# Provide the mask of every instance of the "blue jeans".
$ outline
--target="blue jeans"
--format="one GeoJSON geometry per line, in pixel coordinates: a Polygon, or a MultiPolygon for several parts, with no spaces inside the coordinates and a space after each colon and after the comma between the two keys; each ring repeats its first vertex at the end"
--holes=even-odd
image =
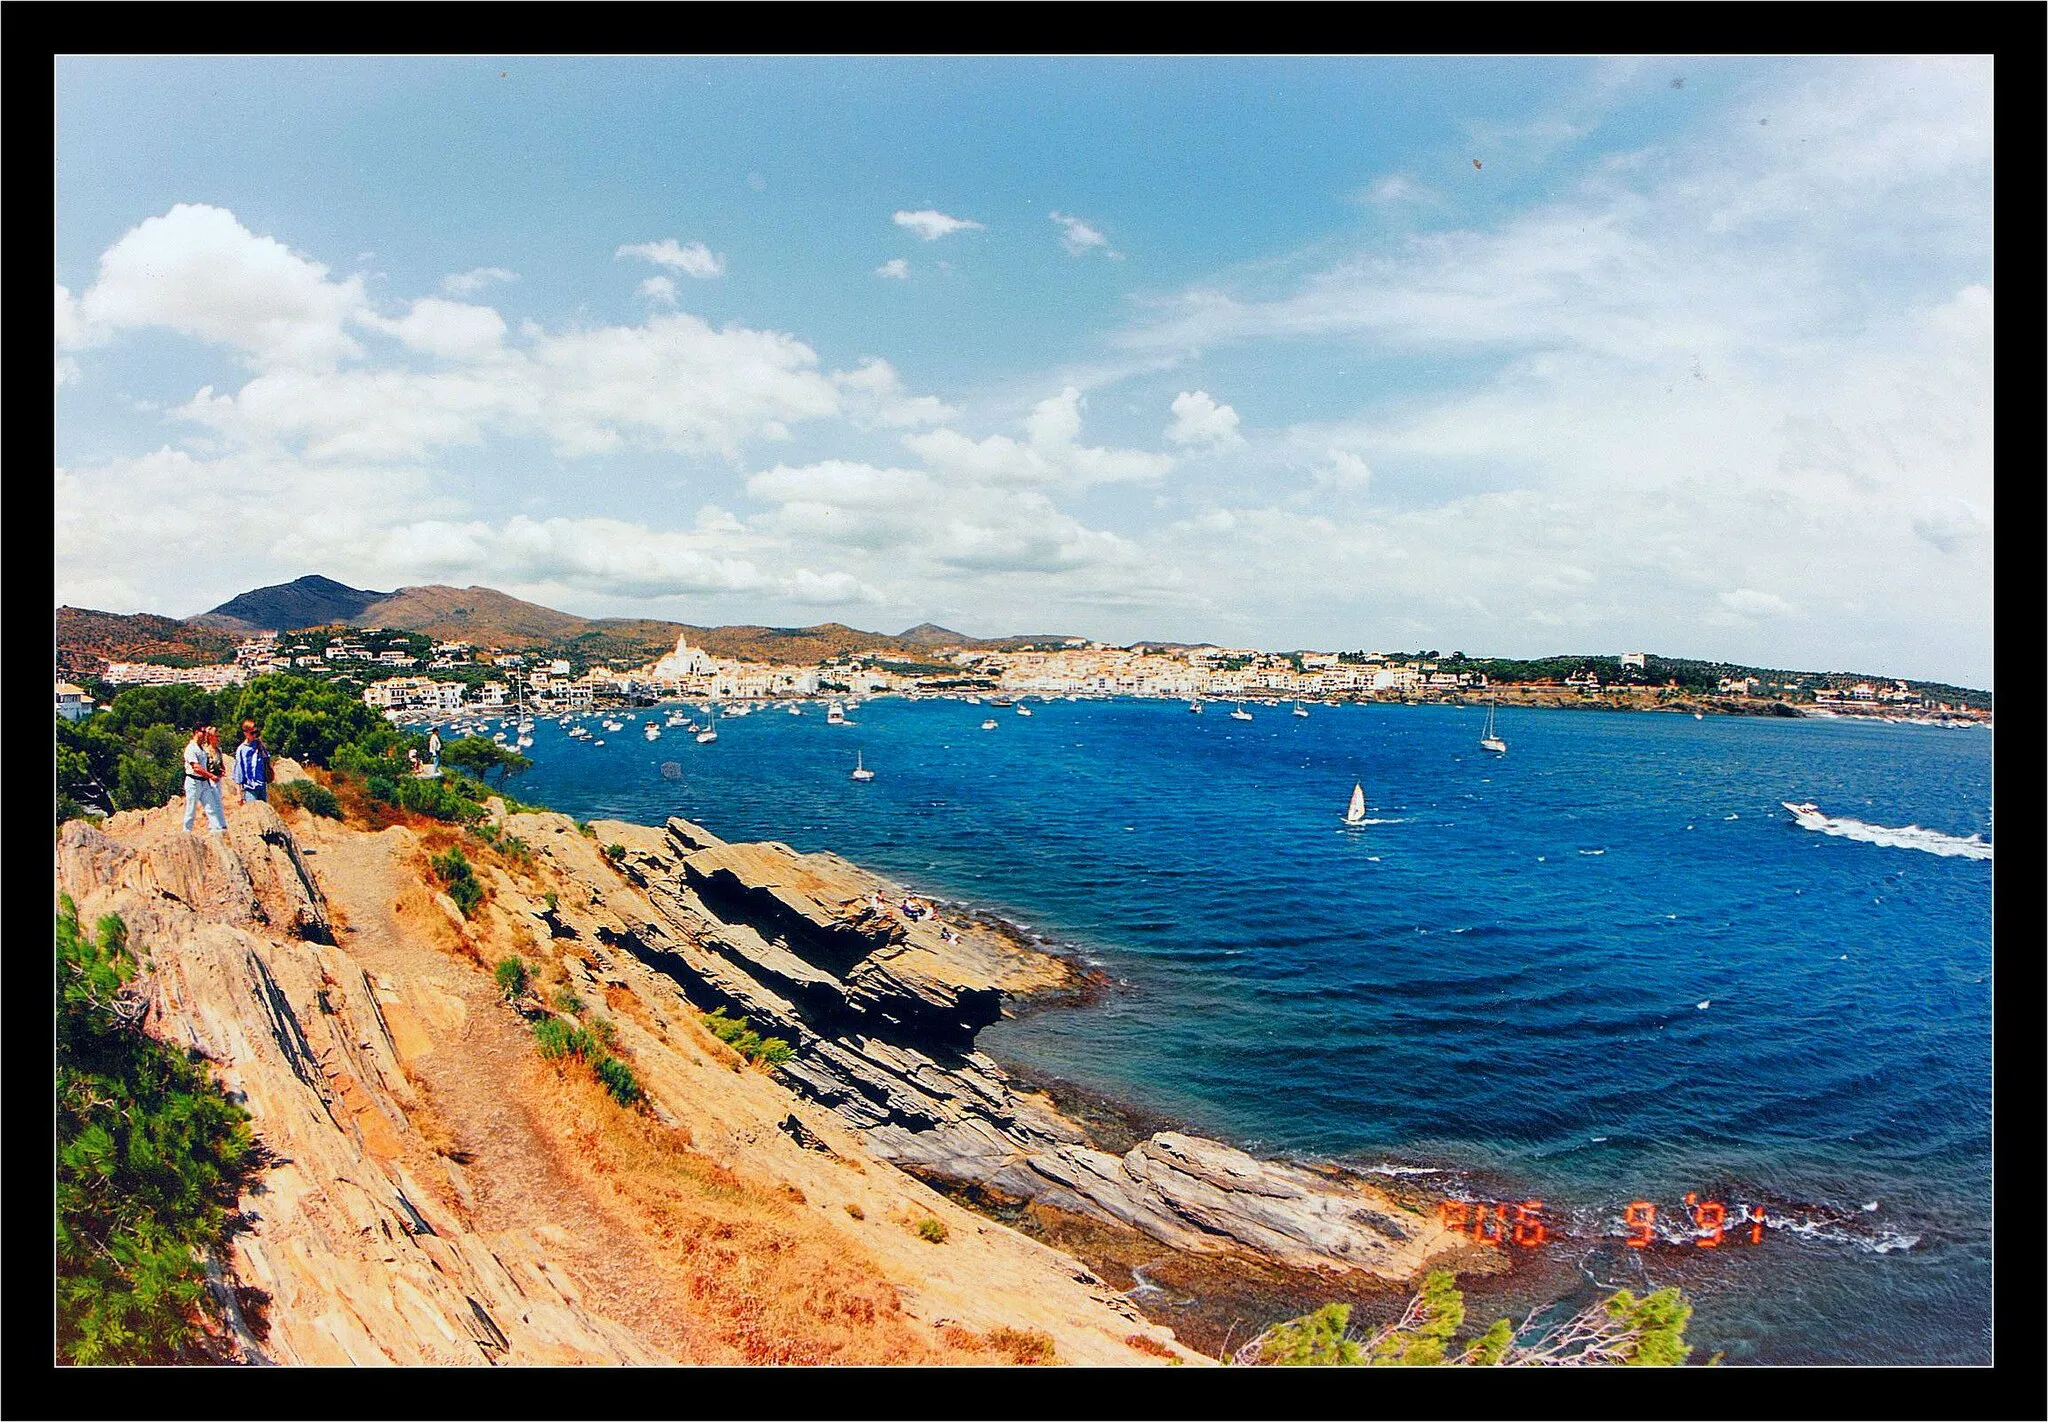
{"type": "Polygon", "coordinates": [[[185,807],[183,827],[188,832],[194,828],[195,813],[203,806],[210,828],[216,832],[225,832],[226,824],[219,782],[188,775],[185,779],[185,807]]]}
{"type": "Polygon", "coordinates": [[[262,800],[267,801],[267,784],[248,785],[237,782],[242,795],[246,799],[262,800]]]}

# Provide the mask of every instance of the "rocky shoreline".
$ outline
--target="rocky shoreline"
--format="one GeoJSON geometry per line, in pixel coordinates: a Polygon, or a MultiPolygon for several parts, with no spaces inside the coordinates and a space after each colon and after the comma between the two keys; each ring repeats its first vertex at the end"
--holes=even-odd
{"type": "MultiPolygon", "coordinates": [[[[832,854],[800,854],[782,844],[728,844],[690,821],[673,818],[660,830],[609,820],[592,825],[600,840],[624,847],[617,867],[652,910],[630,922],[563,905],[557,930],[592,935],[665,974],[699,1010],[725,1009],[794,1049],[774,1073],[802,1098],[832,1113],[886,1160],[1004,1218],[1030,1211],[1048,1234],[1099,1236],[1094,1254],[1111,1255],[1106,1240],[1120,1238],[1212,1265],[1206,1272],[1286,1273],[1366,1288],[1404,1286],[1432,1261],[1480,1253],[1435,1221],[1427,1205],[1342,1169],[1261,1159],[1062,1083],[1052,1094],[1015,1077],[974,1045],[976,1034],[1003,1013],[1083,1000],[1106,984],[1083,965],[1045,952],[983,916],[912,920],[874,903],[899,904],[902,889],[832,854]]],[[[556,816],[513,815],[506,826],[545,853],[568,850],[556,816]]]]}

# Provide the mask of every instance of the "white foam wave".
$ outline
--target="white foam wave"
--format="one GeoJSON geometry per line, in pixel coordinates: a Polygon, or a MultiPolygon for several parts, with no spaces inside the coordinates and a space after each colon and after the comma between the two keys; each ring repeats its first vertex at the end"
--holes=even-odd
{"type": "Polygon", "coordinates": [[[1993,858],[1993,846],[1977,834],[1959,837],[1913,825],[1896,828],[1870,824],[1851,818],[1837,818],[1818,813],[1794,813],[1801,828],[1839,837],[1885,846],[1919,850],[1943,857],[1959,857],[1987,861],[1993,858]]]}
{"type": "Polygon", "coordinates": [[[1422,1176],[1448,1173],[1441,1168],[1429,1167],[1402,1166],[1383,1163],[1365,1167],[1362,1173],[1389,1176],[1422,1176]]]}

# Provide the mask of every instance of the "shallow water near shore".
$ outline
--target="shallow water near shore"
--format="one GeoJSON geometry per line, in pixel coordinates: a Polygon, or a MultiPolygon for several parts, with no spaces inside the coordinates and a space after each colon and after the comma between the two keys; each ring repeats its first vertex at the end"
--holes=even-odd
{"type": "Polygon", "coordinates": [[[541,720],[519,793],[577,816],[654,823],[681,813],[720,835],[836,852],[934,895],[994,911],[1102,966],[1119,984],[1093,1005],[998,1023],[981,1040],[993,1055],[1147,1107],[1250,1150],[1346,1160],[1479,1202],[1541,1200],[1548,1233],[1528,1282],[1682,1283],[1698,1307],[1688,1336],[1732,1362],[1967,1363],[1989,1361],[1991,885],[1990,836],[1990,733],[1882,723],[1503,709],[1504,757],[1479,750],[1483,709],[1434,706],[1255,707],[1251,723],[1162,701],[1030,702],[1034,716],[958,702],[880,699],[831,728],[816,704],[722,720],[714,746],[673,729],[649,743],[632,723],[596,748],[541,720]],[[1778,802],[1810,802],[1857,834],[1804,829],[1778,802]],[[1626,1247],[1625,1207],[1655,1204],[1651,1248],[1626,1247]],[[1350,830],[1339,822],[1356,781],[1376,823],[1350,830]],[[1704,1202],[1727,1207],[1719,1244],[1702,1227],[1704,1202]],[[856,749],[876,780],[851,782],[856,749]]]}

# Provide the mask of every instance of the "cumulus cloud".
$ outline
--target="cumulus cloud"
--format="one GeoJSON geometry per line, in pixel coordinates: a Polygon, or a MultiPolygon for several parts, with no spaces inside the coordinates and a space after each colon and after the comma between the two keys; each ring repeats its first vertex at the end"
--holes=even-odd
{"type": "Polygon", "coordinates": [[[1314,470],[1313,477],[1318,484],[1336,488],[1362,491],[1369,486],[1372,472],[1366,461],[1355,453],[1338,448],[1328,450],[1321,464],[1314,470]]]}
{"type": "Polygon", "coordinates": [[[1110,250],[1108,238],[1094,226],[1081,218],[1054,211],[1049,214],[1051,220],[1062,229],[1061,242],[1069,252],[1075,255],[1084,255],[1093,250],[1103,250],[1105,254],[1114,257],[1120,254],[1110,250]]]}
{"type": "Polygon", "coordinates": [[[645,279],[639,284],[637,291],[642,297],[668,305],[677,304],[677,287],[672,279],[663,275],[656,275],[645,279]]]}
{"type": "Polygon", "coordinates": [[[983,224],[970,219],[955,218],[933,209],[915,211],[899,210],[892,215],[894,223],[911,231],[926,241],[933,241],[956,232],[968,230],[983,230],[983,224]]]}
{"type": "Polygon", "coordinates": [[[326,368],[361,349],[343,328],[368,310],[361,277],[330,281],[327,266],[295,253],[278,240],[253,234],[227,210],[202,204],[177,204],[162,216],[149,218],[127,233],[101,256],[96,280],[79,300],[78,313],[85,325],[110,332],[128,328],[161,327],[234,348],[259,367],[326,368]]]}
{"type": "Polygon", "coordinates": [[[494,283],[517,281],[519,276],[514,272],[501,267],[479,267],[465,273],[447,275],[442,279],[441,286],[444,293],[451,296],[469,296],[494,283]]]}
{"type": "Polygon", "coordinates": [[[394,336],[413,349],[451,360],[478,360],[494,354],[500,349],[507,327],[502,317],[492,308],[429,297],[414,302],[406,316],[392,321],[366,313],[358,318],[364,324],[394,336]]]}
{"type": "Polygon", "coordinates": [[[1179,393],[1170,405],[1174,418],[1165,431],[1165,438],[1172,443],[1184,446],[1199,445],[1213,448],[1241,446],[1246,442],[1238,432],[1239,416],[1231,406],[1219,403],[1204,390],[1179,393]]]}
{"type": "Polygon", "coordinates": [[[846,413],[865,422],[894,427],[934,424],[955,417],[959,412],[935,397],[910,395],[890,362],[870,356],[851,372],[834,372],[831,378],[844,395],[846,413]]]}
{"type": "Polygon", "coordinates": [[[1173,457],[1138,450],[1080,445],[1081,393],[1071,386],[1035,405],[1026,420],[1027,440],[1021,441],[999,434],[976,441],[947,428],[905,437],[905,443],[933,469],[961,479],[1001,487],[1081,490],[1099,484],[1157,479],[1172,470],[1173,457]]]}
{"type": "Polygon", "coordinates": [[[622,245],[616,251],[615,258],[633,256],[675,270],[693,278],[708,279],[723,275],[725,270],[724,257],[714,254],[701,240],[682,247],[674,238],[666,238],[656,242],[622,245]]]}
{"type": "Polygon", "coordinates": [[[874,275],[899,280],[907,280],[909,276],[909,267],[906,259],[899,257],[889,260],[876,268],[874,275]]]}

